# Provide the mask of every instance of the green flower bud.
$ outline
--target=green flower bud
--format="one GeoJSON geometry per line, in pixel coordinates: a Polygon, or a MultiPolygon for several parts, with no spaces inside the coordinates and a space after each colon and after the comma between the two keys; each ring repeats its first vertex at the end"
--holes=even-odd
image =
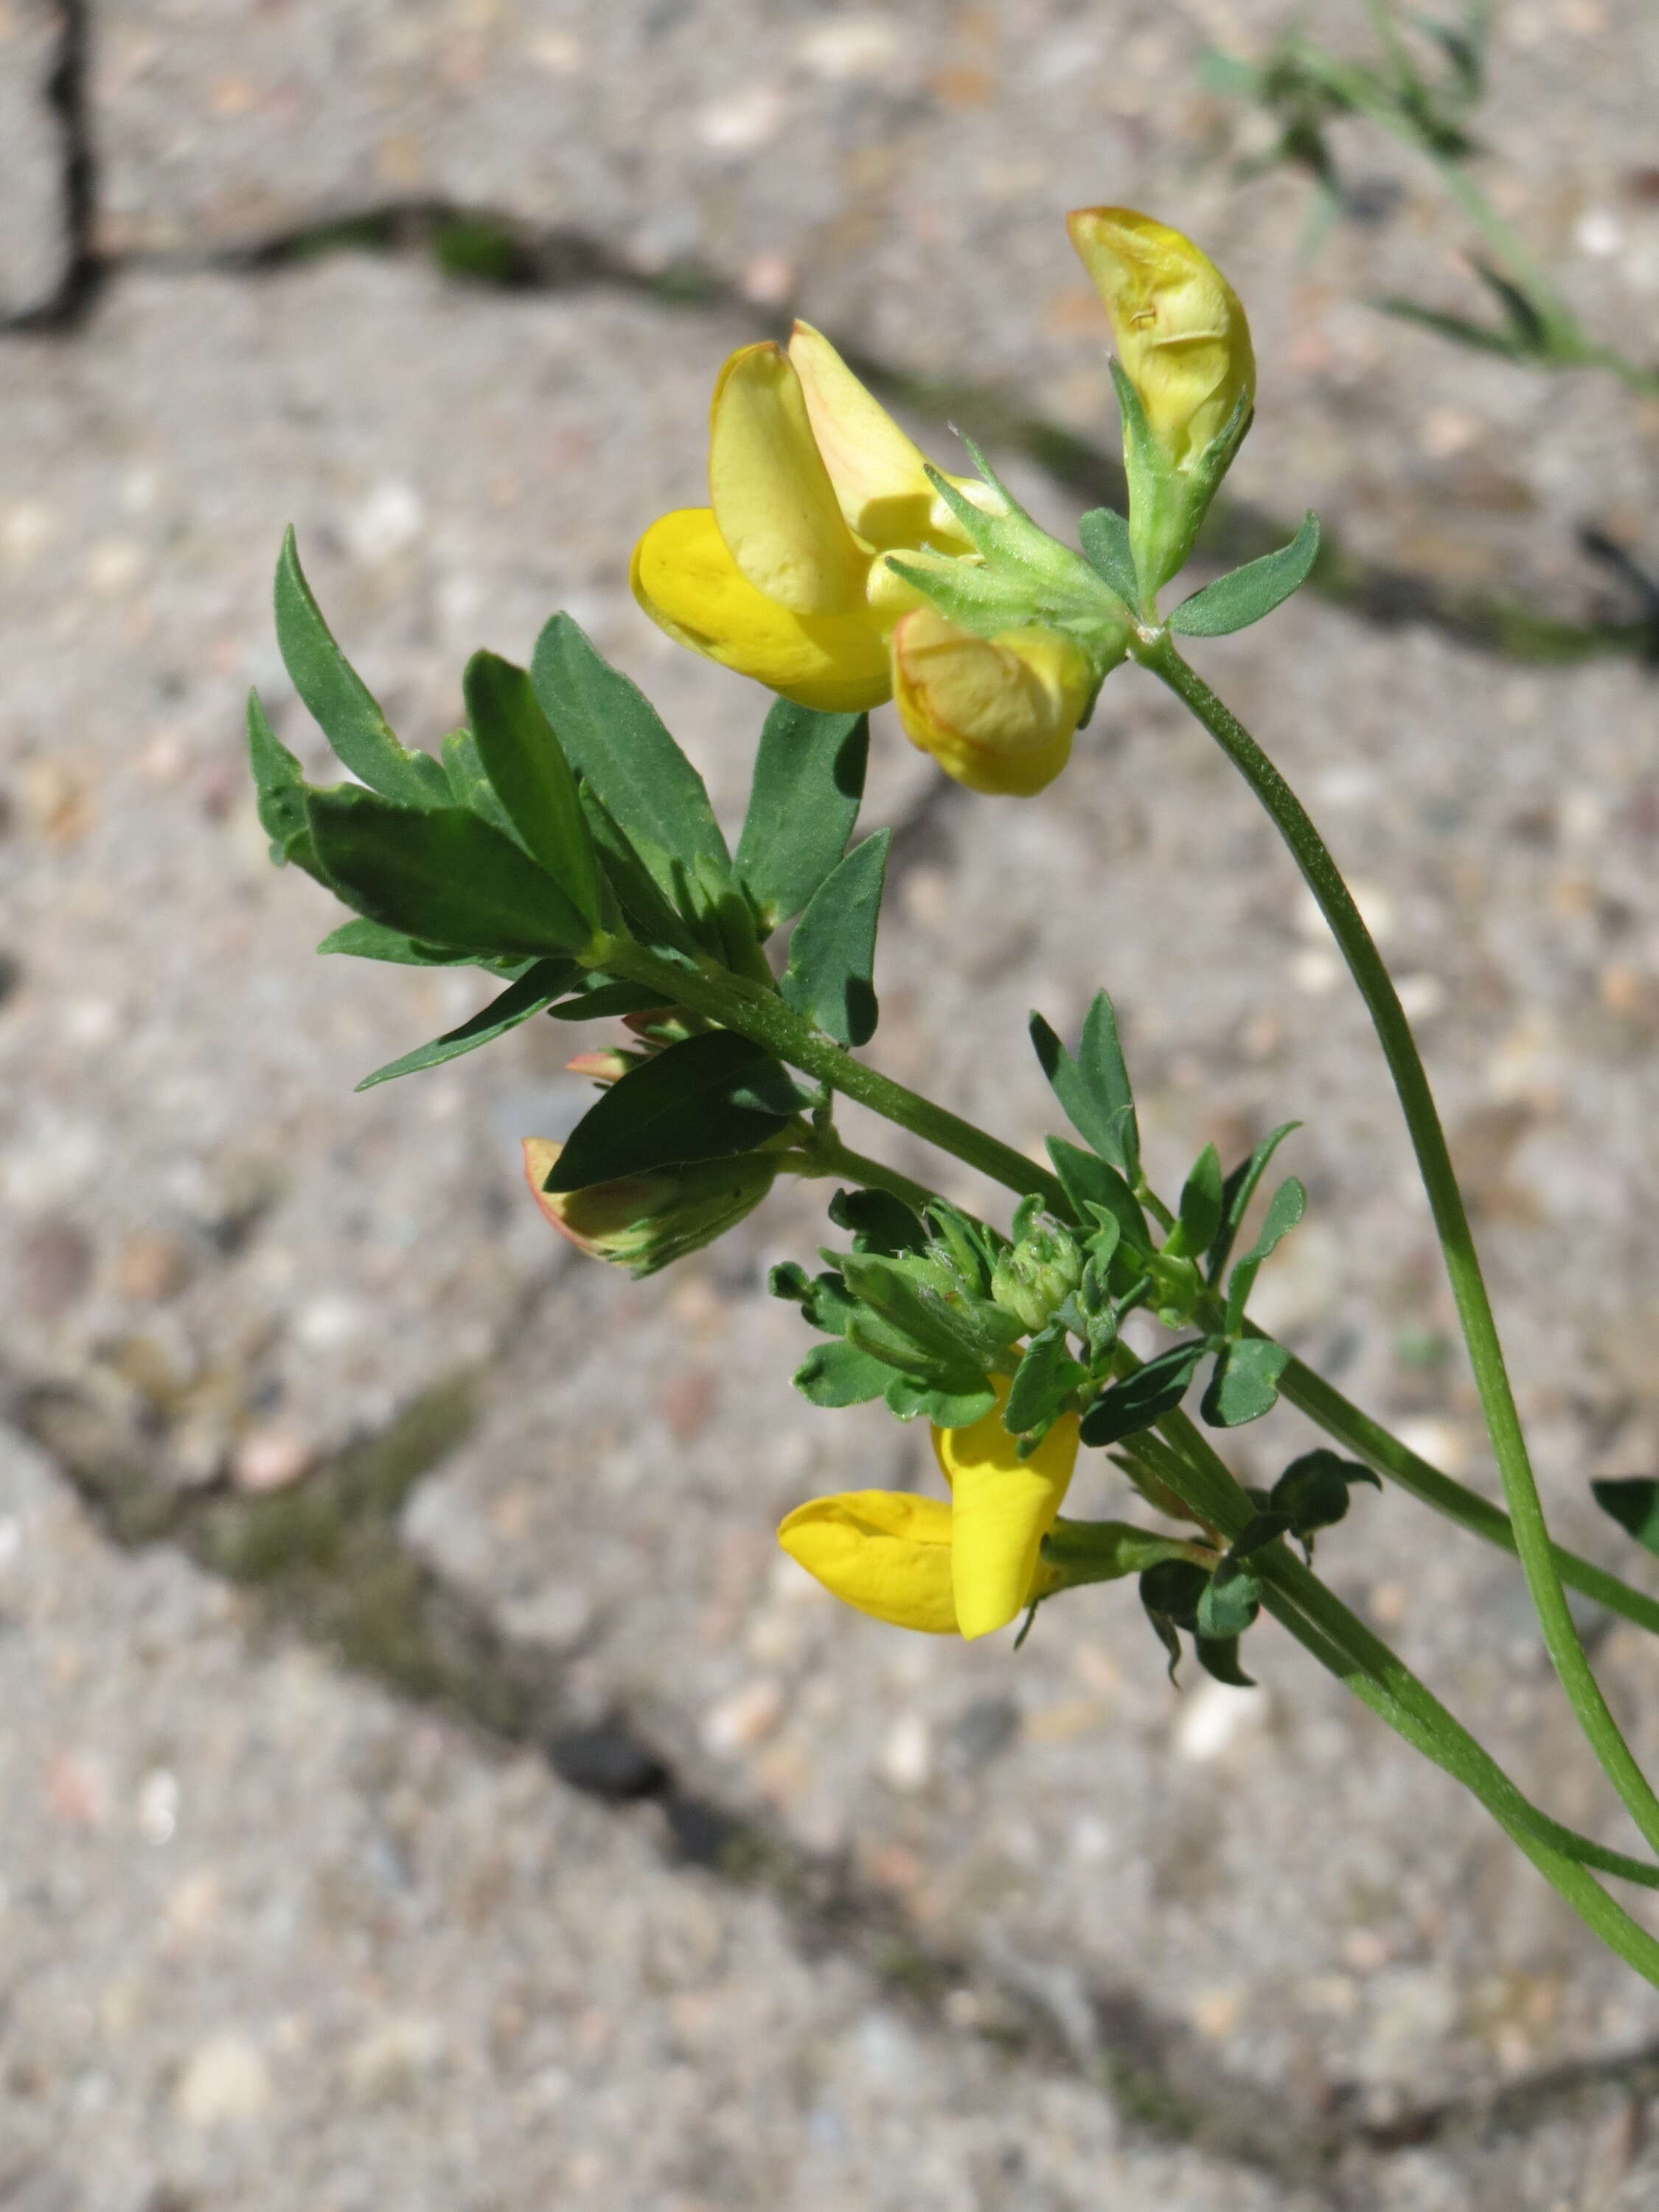
{"type": "Polygon", "coordinates": [[[991,1294],[994,1301],[1033,1332],[1042,1329],[1083,1279],[1084,1257],[1069,1232],[1056,1227],[1033,1224],[1022,1234],[1014,1246],[998,1261],[992,1278],[991,1294]]]}
{"type": "Polygon", "coordinates": [[[780,1154],[765,1151],[672,1167],[568,1192],[550,1193],[543,1187],[563,1147],[553,1140],[530,1139],[523,1141],[526,1177],[538,1205],[554,1226],[581,1251],[627,1267],[641,1278],[711,1243],[746,1217],[767,1194],[780,1165],[780,1154]]]}

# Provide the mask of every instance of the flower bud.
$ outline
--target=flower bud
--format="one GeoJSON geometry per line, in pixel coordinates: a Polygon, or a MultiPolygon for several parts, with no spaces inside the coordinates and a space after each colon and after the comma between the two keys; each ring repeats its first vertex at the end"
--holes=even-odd
{"type": "Polygon", "coordinates": [[[721,1159],[673,1166],[569,1192],[548,1192],[544,1186],[563,1148],[552,1139],[527,1139],[523,1146],[527,1181],[539,1206],[556,1228],[584,1253],[629,1267],[635,1278],[641,1278],[711,1243],[746,1217],[768,1194],[778,1169],[780,1154],[763,1151],[721,1159]]]}
{"type": "Polygon", "coordinates": [[[1140,398],[1152,432],[1176,468],[1190,469],[1241,413],[1247,417],[1255,395],[1255,360],[1245,313],[1230,285],[1205,254],[1179,232],[1129,209],[1098,208],[1077,211],[1068,217],[1069,234],[1108,310],[1122,367],[1140,398]]]}
{"type": "Polygon", "coordinates": [[[1074,1240],[1065,1231],[1039,1225],[1031,1229],[997,1261],[990,1292],[994,1302],[1033,1332],[1042,1329],[1083,1279],[1084,1259],[1074,1240]]]}
{"type": "Polygon", "coordinates": [[[914,744],[933,755],[951,776],[979,793],[1026,796],[1042,789],[1066,763],[1077,724],[1093,697],[1097,680],[1094,666],[1079,644],[1058,632],[1035,626],[981,639],[924,606],[901,617],[893,631],[894,689],[902,726],[914,744]]]}

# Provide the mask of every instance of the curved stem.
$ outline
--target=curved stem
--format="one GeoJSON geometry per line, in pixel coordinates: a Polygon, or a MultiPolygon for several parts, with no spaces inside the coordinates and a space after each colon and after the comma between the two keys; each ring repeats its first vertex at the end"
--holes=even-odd
{"type": "Polygon", "coordinates": [[[834,1129],[815,1129],[805,1143],[794,1172],[811,1177],[841,1176],[859,1186],[884,1190],[919,1212],[939,1196],[936,1192],[898,1170],[847,1146],[834,1129]]]}
{"type": "Polygon", "coordinates": [[[1399,1095],[1434,1219],[1505,1494],[1517,1551],[1549,1653],[1585,1735],[1650,1848],[1659,1850],[1659,1802],[1617,1725],[1587,1658],[1562,1585],[1474,1238],[1427,1077],[1394,984],[1335,862],[1297,796],[1249,733],[1178,653],[1166,631],[1139,646],[1137,656],[1180,697],[1238,768],[1283,837],[1329,925],[1366,1004],[1399,1095]]]}

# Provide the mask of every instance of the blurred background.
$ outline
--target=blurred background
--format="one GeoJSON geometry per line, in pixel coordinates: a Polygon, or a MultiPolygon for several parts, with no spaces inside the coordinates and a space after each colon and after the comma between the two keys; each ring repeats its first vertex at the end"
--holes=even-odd
{"type": "MultiPolygon", "coordinates": [[[[1379,24],[1351,0],[4,0],[0,5],[0,2204],[9,2212],[1633,2212],[1656,2201],[1659,2001],[1600,1951],[1473,1806],[1264,1628],[1250,1640],[1255,1692],[1170,1687],[1132,1592],[1101,1590],[1040,1620],[1018,1656],[908,1638],[837,1609],[775,1553],[789,1504],[821,1490],[925,1480],[926,1443],[872,1411],[814,1413],[791,1390],[799,1317],[764,1295],[766,1268],[811,1256],[823,1193],[780,1194],[736,1237],[641,1286],[578,1258],[547,1228],[520,1180],[518,1142],[564,1134],[591,1095],[562,1060],[593,1036],[542,1022],[436,1073],[354,1097],[364,1073],[465,1017],[486,993],[467,973],[375,968],[312,956],[336,910],[299,874],[269,867],[239,735],[250,683],[281,735],[320,766],[275,653],[268,579],[291,520],[330,618],[409,742],[432,743],[460,717],[459,672],[481,643],[521,660],[556,607],[643,684],[738,813],[764,700],[752,686],[678,652],[634,608],[627,558],[641,528],[699,498],[708,398],[733,345],[800,313],[820,323],[948,466],[957,422],[1048,522],[1114,495],[1104,317],[1070,256],[1068,206],[1138,204],[1192,232],[1246,302],[1262,367],[1256,423],[1206,542],[1209,557],[1255,552],[1316,507],[1339,556],[1291,606],[1199,663],[1276,755],[1322,819],[1419,1025],[1476,1209],[1558,1532],[1638,1578],[1646,1563],[1589,1504],[1589,1477],[1652,1471],[1659,1455],[1654,1044],[1659,1034],[1659,395],[1595,371],[1556,371],[1378,311],[1377,295],[1525,332],[1472,269],[1458,180],[1475,178],[1587,330],[1640,362],[1659,362],[1659,20],[1647,0],[1499,0],[1480,82],[1457,40],[1415,51],[1482,152],[1371,112],[1310,119],[1282,40],[1375,68],[1379,24]]],[[[970,797],[877,720],[870,817],[896,825],[873,1056],[1024,1146],[1052,1110],[1022,1037],[1029,1005],[1066,1029],[1103,982],[1117,997],[1157,1179],[1279,1122],[1312,1198],[1305,1225],[1262,1278],[1262,1318],[1449,1470],[1496,1489],[1411,1163],[1363,1016],[1316,916],[1248,796],[1170,700],[1133,671],[1115,675],[1064,781],[1034,803],[970,797]]],[[[1518,1576],[1398,1496],[1363,1498],[1321,1566],[1559,1815],[1626,1843],[1548,1674],[1518,1576]]],[[[1598,1662],[1640,1749],[1659,1758],[1659,1649],[1588,1611],[1598,1662]]],[[[1235,1438],[1247,1479],[1271,1478],[1301,1437],[1282,1413],[1235,1438]]],[[[1121,1504],[1098,1460],[1075,1493],[1079,1511],[1121,1504]]]]}

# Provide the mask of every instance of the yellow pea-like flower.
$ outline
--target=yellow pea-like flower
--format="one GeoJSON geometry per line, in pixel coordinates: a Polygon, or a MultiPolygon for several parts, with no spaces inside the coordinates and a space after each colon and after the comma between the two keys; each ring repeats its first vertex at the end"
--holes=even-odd
{"type": "Polygon", "coordinates": [[[1213,263],[1182,233],[1133,210],[1105,207],[1075,211],[1066,220],[1071,238],[1108,310],[1122,368],[1139,394],[1154,435],[1176,468],[1185,469],[1201,458],[1237,417],[1248,416],[1255,395],[1255,368],[1248,322],[1237,297],[1213,263]]]}
{"type": "Polygon", "coordinates": [[[966,1429],[933,1431],[936,1458],[952,1490],[951,1501],[878,1491],[844,1493],[805,1504],[787,1516],[778,1533],[783,1548],[843,1602],[885,1622],[927,1632],[976,1638],[1004,1626],[1059,1579],[1040,1558],[1042,1540],[1054,1524],[1073,1472],[1079,1437],[1075,1416],[1064,1416],[1025,1462],[1001,1420],[1008,1383],[998,1377],[996,1408],[966,1429]]]}
{"type": "Polygon", "coordinates": [[[891,640],[895,695],[903,727],[913,743],[933,756],[951,776],[978,793],[1030,796],[1052,781],[1069,759],[1073,734],[1098,683],[1096,670],[1083,648],[1064,635],[1036,625],[981,639],[957,627],[930,608],[920,606],[899,617],[891,640]]]}

